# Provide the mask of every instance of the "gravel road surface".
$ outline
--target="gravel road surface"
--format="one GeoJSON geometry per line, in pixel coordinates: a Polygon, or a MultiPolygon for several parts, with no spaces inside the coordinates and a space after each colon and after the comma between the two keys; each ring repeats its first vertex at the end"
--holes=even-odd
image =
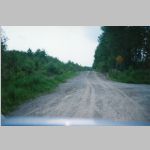
{"type": "Polygon", "coordinates": [[[72,79],[70,79],[65,83],[60,84],[53,93],[47,94],[43,96],[38,97],[22,105],[15,111],[10,114],[12,116],[37,116],[60,117],[83,118],[105,119],[116,121],[150,121],[150,85],[138,84],[130,84],[122,83],[111,81],[107,79],[101,74],[97,73],[93,71],[85,71],[87,72],[82,72],[77,76],[72,79]]]}

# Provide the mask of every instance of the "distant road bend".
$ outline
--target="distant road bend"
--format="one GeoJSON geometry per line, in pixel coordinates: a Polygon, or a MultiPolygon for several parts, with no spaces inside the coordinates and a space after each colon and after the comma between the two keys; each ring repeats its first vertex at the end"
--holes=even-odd
{"type": "Polygon", "coordinates": [[[37,116],[60,117],[83,118],[90,118],[107,119],[117,121],[150,121],[150,85],[145,85],[120,83],[107,80],[104,76],[100,74],[93,71],[85,71],[87,72],[82,72],[77,76],[72,79],[70,79],[65,83],[60,84],[58,88],[52,93],[42,96],[38,97],[34,100],[27,102],[19,107],[17,110],[9,115],[16,116],[37,116]]]}

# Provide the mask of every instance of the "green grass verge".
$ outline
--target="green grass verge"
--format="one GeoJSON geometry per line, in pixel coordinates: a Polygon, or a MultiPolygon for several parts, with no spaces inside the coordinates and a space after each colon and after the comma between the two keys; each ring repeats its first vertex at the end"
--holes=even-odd
{"type": "Polygon", "coordinates": [[[8,114],[19,106],[19,105],[32,98],[34,98],[42,94],[52,92],[58,85],[60,83],[64,82],[68,79],[78,74],[75,72],[67,72],[60,75],[55,75],[54,77],[50,78],[44,75],[40,74],[34,74],[30,76],[24,76],[23,78],[19,78],[12,81],[8,84],[3,87],[2,88],[1,95],[2,93],[1,108],[2,114],[6,115],[8,114]]]}
{"type": "Polygon", "coordinates": [[[150,70],[127,70],[123,71],[113,70],[114,71],[109,71],[109,78],[116,81],[128,83],[143,84],[150,84],[150,70]]]}

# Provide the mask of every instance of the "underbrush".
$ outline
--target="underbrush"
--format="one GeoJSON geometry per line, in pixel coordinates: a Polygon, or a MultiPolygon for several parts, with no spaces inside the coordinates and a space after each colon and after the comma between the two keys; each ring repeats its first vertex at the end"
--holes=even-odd
{"type": "Polygon", "coordinates": [[[150,84],[150,70],[133,70],[129,69],[124,71],[113,70],[109,71],[109,74],[108,72],[110,79],[121,82],[130,83],[145,84],[150,84]]]}
{"type": "Polygon", "coordinates": [[[78,73],[72,72],[71,71],[62,74],[53,76],[54,77],[49,77],[42,74],[33,74],[29,76],[25,76],[21,78],[15,78],[10,82],[8,82],[12,84],[5,84],[2,89],[2,98],[1,103],[2,107],[2,114],[6,115],[7,114],[15,109],[15,108],[29,99],[33,98],[40,95],[41,94],[47,93],[52,91],[56,88],[59,83],[67,81],[65,80],[76,75],[78,73]]]}

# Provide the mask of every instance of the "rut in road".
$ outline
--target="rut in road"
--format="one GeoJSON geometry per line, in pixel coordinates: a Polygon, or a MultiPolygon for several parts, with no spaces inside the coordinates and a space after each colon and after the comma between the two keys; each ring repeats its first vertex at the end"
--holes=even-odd
{"type": "MultiPolygon", "coordinates": [[[[120,89],[112,82],[108,80],[104,79],[95,72],[93,71],[88,71],[86,72],[82,72],[76,77],[67,81],[67,82],[60,85],[53,93],[41,96],[32,101],[26,103],[20,106],[17,110],[10,114],[14,116],[39,116],[60,117],[83,118],[90,118],[107,119],[111,120],[130,121],[130,120],[135,121],[150,121],[150,112],[142,105],[136,101],[136,97],[132,97],[125,93],[123,89],[120,89]]],[[[121,83],[115,83],[119,85],[121,83]]],[[[150,89],[150,86],[147,87],[150,89]]],[[[147,94],[149,97],[148,93],[147,94]]]]}

